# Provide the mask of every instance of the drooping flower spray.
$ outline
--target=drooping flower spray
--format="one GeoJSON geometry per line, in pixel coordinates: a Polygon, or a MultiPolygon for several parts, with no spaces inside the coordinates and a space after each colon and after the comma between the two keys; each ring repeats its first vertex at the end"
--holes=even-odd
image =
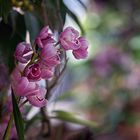
{"type": "Polygon", "coordinates": [[[54,75],[55,68],[62,63],[62,61],[60,57],[61,51],[60,47],[61,48],[65,51],[72,50],[73,56],[77,59],[83,59],[87,57],[88,42],[87,41],[84,37],[79,37],[79,32],[73,28],[71,27],[67,27],[60,35],[59,39],[60,45],[56,48],[55,43],[56,45],[56,42],[52,33],[49,33],[49,28],[48,26],[43,28],[37,37],[36,36],[35,42],[33,47],[29,44],[25,42],[20,43],[18,44],[14,55],[17,62],[18,62],[16,67],[12,74],[11,79],[12,88],[17,96],[21,96],[26,97],[29,102],[30,103],[35,106],[40,107],[45,106],[47,102],[45,98],[45,94],[47,94],[47,89],[44,88],[46,87],[42,87],[37,83],[42,79],[47,80],[52,78],[54,75]]]}
{"type": "MultiPolygon", "coordinates": [[[[39,84],[39,81],[43,79],[50,82],[51,80],[53,81],[56,76],[55,73],[59,65],[60,71],[58,77],[61,76],[62,71],[64,71],[66,67],[67,61],[66,52],[70,50],[71,50],[73,54],[76,59],[84,59],[87,57],[88,53],[87,48],[88,50],[88,44],[87,40],[83,37],[80,37],[78,31],[71,27],[66,28],[61,32],[57,42],[54,38],[54,36],[50,31],[49,26],[45,26],[41,31],[37,37],[36,37],[33,45],[30,44],[25,42],[22,42],[17,45],[14,55],[16,64],[16,66],[11,75],[11,87],[15,95],[19,100],[19,102],[18,100],[19,106],[25,102],[29,102],[32,105],[38,107],[43,107],[47,105],[47,91],[49,87],[44,87],[39,84]],[[20,102],[21,97],[25,99],[25,101],[24,102],[20,102]],[[65,53],[65,60],[63,60],[62,54],[63,56],[65,53]]],[[[54,82],[54,85],[58,83],[54,82]]]]}

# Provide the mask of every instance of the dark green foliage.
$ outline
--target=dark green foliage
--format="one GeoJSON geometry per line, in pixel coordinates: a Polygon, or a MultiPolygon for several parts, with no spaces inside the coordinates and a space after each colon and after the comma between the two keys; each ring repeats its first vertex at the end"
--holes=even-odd
{"type": "Polygon", "coordinates": [[[39,32],[39,31],[41,27],[39,26],[41,26],[39,22],[39,18],[38,20],[37,18],[34,14],[29,12],[25,12],[24,17],[26,25],[27,30],[29,31],[30,37],[30,41],[33,43],[35,39],[35,38],[39,32]]]}
{"type": "Polygon", "coordinates": [[[3,18],[5,22],[7,22],[7,18],[10,11],[12,7],[11,0],[0,0],[0,17],[2,17],[3,18]]]}
{"type": "Polygon", "coordinates": [[[12,91],[12,96],[13,110],[14,119],[15,123],[18,136],[19,140],[24,140],[24,124],[21,113],[18,106],[17,101],[13,92],[12,91]]]}
{"type": "Polygon", "coordinates": [[[8,16],[8,20],[6,24],[3,20],[0,23],[0,55],[9,68],[9,72],[11,72],[14,67],[14,59],[13,55],[16,47],[18,43],[25,40],[26,30],[24,18],[24,16],[15,11],[11,11],[10,15],[8,16]]]}

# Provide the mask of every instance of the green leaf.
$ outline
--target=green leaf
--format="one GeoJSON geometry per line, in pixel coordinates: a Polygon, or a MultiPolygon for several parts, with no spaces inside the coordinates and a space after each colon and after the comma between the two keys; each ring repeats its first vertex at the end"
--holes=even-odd
{"type": "Polygon", "coordinates": [[[57,118],[60,119],[64,121],[68,121],[69,122],[78,124],[87,126],[92,128],[97,126],[97,123],[92,121],[81,119],[76,117],[71,113],[59,110],[54,110],[56,111],[52,111],[57,115],[53,118],[57,118]]]}
{"type": "Polygon", "coordinates": [[[13,109],[14,119],[15,123],[18,136],[19,140],[24,140],[24,124],[21,113],[18,106],[17,101],[13,92],[12,93],[12,97],[13,109]]]}
{"type": "Polygon", "coordinates": [[[52,31],[54,32],[55,30],[59,30],[60,24],[61,26],[60,21],[61,23],[60,19],[60,15],[58,14],[61,14],[61,7],[58,7],[57,5],[57,1],[55,0],[45,0],[44,2],[45,6],[44,13],[46,12],[46,16],[47,14],[46,18],[46,22],[49,26],[52,31]]]}
{"type": "Polygon", "coordinates": [[[3,20],[1,21],[0,22],[0,57],[8,67],[9,68],[9,72],[10,74],[14,67],[14,52],[17,45],[19,43],[25,40],[26,31],[24,19],[24,16],[15,11],[11,11],[8,18],[8,22],[6,24],[3,20]]]}
{"type": "Polygon", "coordinates": [[[60,0],[60,9],[61,17],[63,21],[63,25],[65,23],[66,17],[66,7],[63,1],[64,0],[60,0]]]}
{"type": "Polygon", "coordinates": [[[11,0],[0,0],[0,17],[2,17],[3,18],[5,22],[7,22],[7,18],[10,11],[12,7],[11,0]]]}
{"type": "Polygon", "coordinates": [[[16,34],[20,36],[23,40],[25,40],[26,32],[26,27],[24,17],[24,15],[23,15],[18,12],[14,10],[12,10],[9,15],[8,20],[9,18],[8,24],[12,27],[13,33],[13,35],[16,34]]]}
{"type": "Polygon", "coordinates": [[[30,37],[30,41],[33,43],[35,39],[35,38],[39,32],[40,28],[41,28],[38,20],[36,16],[35,17],[32,13],[28,12],[25,12],[24,16],[27,30],[29,31],[30,37]]]}

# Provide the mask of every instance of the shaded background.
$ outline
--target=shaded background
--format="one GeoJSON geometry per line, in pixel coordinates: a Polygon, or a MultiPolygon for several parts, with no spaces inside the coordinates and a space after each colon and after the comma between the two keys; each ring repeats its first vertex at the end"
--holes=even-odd
{"type": "MultiPolygon", "coordinates": [[[[63,21],[65,27],[70,25],[74,27],[87,37],[89,44],[89,55],[87,60],[76,61],[70,53],[68,53],[69,61],[68,66],[64,74],[60,79],[55,87],[53,88],[49,97],[49,102],[47,107],[48,111],[48,115],[51,123],[50,133],[46,134],[45,130],[49,128],[43,128],[44,133],[40,131],[42,130],[38,117],[40,116],[37,108],[31,108],[27,105],[24,113],[27,114],[27,124],[26,139],[35,140],[43,139],[54,140],[140,140],[140,57],[140,0],[90,0],[76,1],[70,0],[60,1],[59,9],[56,1],[46,0],[46,4],[44,8],[41,2],[33,1],[21,7],[24,12],[17,12],[17,7],[15,11],[7,7],[8,14],[2,14],[4,21],[0,18],[0,77],[0,88],[1,92],[0,99],[0,107],[3,107],[5,97],[9,83],[8,77],[14,66],[13,53],[17,44],[25,39],[32,42],[39,31],[43,26],[49,24],[52,30],[60,32],[63,21]],[[36,117],[32,117],[37,113],[36,117]],[[9,15],[9,9],[11,10],[9,15]]],[[[0,119],[2,123],[3,112],[1,110],[0,115],[0,119]]],[[[9,3],[10,8],[11,3],[9,3]]]]}

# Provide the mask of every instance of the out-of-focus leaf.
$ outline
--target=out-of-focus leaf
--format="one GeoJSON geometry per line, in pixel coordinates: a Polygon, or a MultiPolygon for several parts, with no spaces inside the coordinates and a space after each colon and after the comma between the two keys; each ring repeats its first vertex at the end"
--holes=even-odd
{"type": "Polygon", "coordinates": [[[90,127],[92,127],[92,128],[97,126],[97,123],[95,122],[82,119],[80,119],[76,117],[71,113],[59,110],[54,110],[56,111],[52,111],[57,115],[53,118],[61,119],[61,120],[73,123],[83,125],[90,127]]]}
{"type": "Polygon", "coordinates": [[[66,16],[66,6],[64,5],[63,0],[46,0],[45,3],[46,8],[45,8],[44,12],[46,9],[46,14],[47,16],[45,24],[47,23],[50,27],[52,31],[57,30],[60,32],[61,31],[63,26],[65,22],[66,16]]]}
{"type": "Polygon", "coordinates": [[[40,27],[39,23],[37,19],[33,14],[29,12],[25,12],[24,16],[25,18],[26,27],[29,32],[30,36],[30,41],[33,43],[34,40],[38,33],[39,33],[40,27]]]}
{"type": "Polygon", "coordinates": [[[68,99],[69,100],[74,98],[73,94],[70,92],[66,92],[68,93],[65,93],[59,96],[55,101],[59,101],[63,100],[63,101],[68,99]]]}
{"type": "Polygon", "coordinates": [[[46,20],[45,23],[47,23],[53,32],[55,29],[58,29],[59,20],[58,19],[58,13],[57,9],[56,0],[47,0],[43,3],[45,4],[45,8],[43,12],[46,12],[46,16],[47,16],[45,20],[46,20]]]}
{"type": "Polygon", "coordinates": [[[10,11],[12,7],[11,0],[0,0],[0,17],[2,17],[3,18],[5,22],[7,22],[7,18],[10,11]]]}
{"type": "Polygon", "coordinates": [[[81,33],[84,34],[85,34],[84,30],[77,16],[71,11],[66,7],[66,10],[69,15],[77,24],[81,30],[81,33]]]}
{"type": "Polygon", "coordinates": [[[65,23],[66,17],[66,8],[63,2],[63,0],[60,0],[60,7],[61,17],[63,21],[63,25],[65,23]]]}
{"type": "Polygon", "coordinates": [[[14,93],[12,91],[12,97],[13,109],[14,119],[15,123],[18,136],[19,140],[24,140],[24,125],[21,113],[18,106],[14,93]]]}
{"type": "Polygon", "coordinates": [[[87,9],[87,8],[84,3],[80,0],[77,0],[86,11],[87,9]]]}
{"type": "Polygon", "coordinates": [[[127,111],[124,111],[122,115],[124,117],[122,117],[124,121],[125,121],[130,125],[136,124],[139,120],[139,116],[135,114],[133,114],[133,113],[126,110],[127,111]]]}
{"type": "Polygon", "coordinates": [[[32,3],[38,5],[40,5],[42,1],[43,0],[30,0],[31,2],[32,3]]]}

